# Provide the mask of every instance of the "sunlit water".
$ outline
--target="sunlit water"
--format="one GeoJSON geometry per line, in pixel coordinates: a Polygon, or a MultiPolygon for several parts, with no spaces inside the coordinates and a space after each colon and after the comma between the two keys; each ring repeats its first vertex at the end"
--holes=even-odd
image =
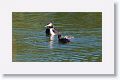
{"type": "Polygon", "coordinates": [[[79,13],[37,13],[13,13],[13,61],[22,62],[101,62],[102,60],[102,34],[101,17],[101,13],[91,13],[87,14],[79,13]],[[51,20],[53,21],[55,26],[62,34],[62,36],[69,35],[69,36],[73,36],[75,38],[72,38],[70,43],[66,44],[62,44],[58,42],[58,40],[57,35],[53,36],[50,37],[46,36],[45,31],[46,28],[44,27],[48,21],[49,21],[51,20]]]}

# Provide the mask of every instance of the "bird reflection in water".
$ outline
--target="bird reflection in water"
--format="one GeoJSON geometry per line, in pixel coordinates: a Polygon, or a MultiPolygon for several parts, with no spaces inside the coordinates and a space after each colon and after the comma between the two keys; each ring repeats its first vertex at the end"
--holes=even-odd
{"type": "Polygon", "coordinates": [[[50,35],[49,38],[50,42],[49,40],[49,45],[51,49],[53,48],[54,36],[55,35],[50,35]]]}

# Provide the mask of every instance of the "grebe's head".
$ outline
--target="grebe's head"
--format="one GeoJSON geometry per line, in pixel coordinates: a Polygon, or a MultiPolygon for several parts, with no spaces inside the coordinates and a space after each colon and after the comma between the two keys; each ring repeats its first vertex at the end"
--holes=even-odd
{"type": "Polygon", "coordinates": [[[49,28],[53,28],[53,25],[51,21],[50,23],[48,23],[45,27],[49,28]]]}

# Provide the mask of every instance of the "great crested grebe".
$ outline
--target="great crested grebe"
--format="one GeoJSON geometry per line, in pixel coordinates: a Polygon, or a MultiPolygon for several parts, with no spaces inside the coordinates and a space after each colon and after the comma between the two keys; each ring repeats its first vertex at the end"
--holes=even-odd
{"type": "Polygon", "coordinates": [[[55,35],[59,33],[59,31],[55,29],[52,22],[48,23],[45,27],[46,27],[46,32],[45,30],[46,34],[47,35],[55,35]]]}
{"type": "Polygon", "coordinates": [[[58,41],[62,43],[69,43],[70,41],[70,39],[66,37],[62,37],[61,34],[58,34],[58,41]]]}

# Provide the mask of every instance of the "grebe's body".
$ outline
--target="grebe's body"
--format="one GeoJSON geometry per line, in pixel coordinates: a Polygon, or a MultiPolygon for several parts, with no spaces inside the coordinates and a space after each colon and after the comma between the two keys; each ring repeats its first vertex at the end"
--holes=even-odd
{"type": "Polygon", "coordinates": [[[62,38],[61,34],[58,34],[58,38],[59,42],[64,43],[69,43],[70,41],[70,39],[64,38],[62,38]]]}

